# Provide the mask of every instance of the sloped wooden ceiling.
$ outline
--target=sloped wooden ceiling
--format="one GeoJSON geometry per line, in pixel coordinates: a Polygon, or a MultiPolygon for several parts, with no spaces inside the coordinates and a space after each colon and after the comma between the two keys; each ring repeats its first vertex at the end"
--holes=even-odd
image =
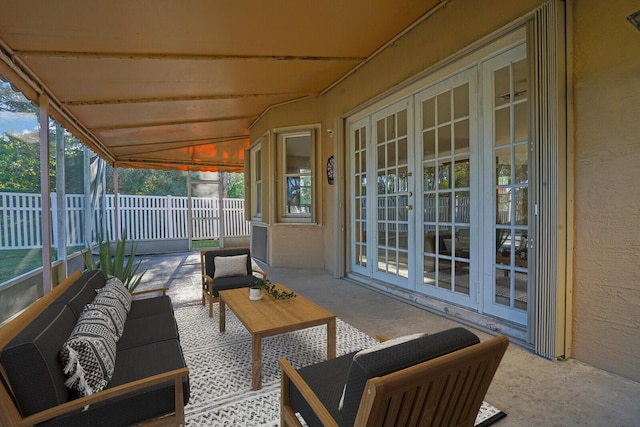
{"type": "Polygon", "coordinates": [[[243,169],[243,152],[248,147],[249,126],[271,106],[321,93],[372,55],[380,48],[438,4],[439,0],[188,0],[112,0],[106,1],[62,0],[58,1],[2,0],[0,9],[0,49],[4,63],[0,75],[21,87],[15,80],[22,74],[37,84],[35,92],[47,92],[63,121],[91,148],[122,167],[138,167],[235,171],[243,169]]]}

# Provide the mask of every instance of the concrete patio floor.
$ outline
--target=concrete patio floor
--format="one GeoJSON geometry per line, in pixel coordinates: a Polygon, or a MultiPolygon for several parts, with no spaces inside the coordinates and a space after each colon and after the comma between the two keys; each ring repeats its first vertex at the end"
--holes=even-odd
{"type": "MultiPolygon", "coordinates": [[[[529,350],[512,343],[506,353],[486,397],[487,401],[506,412],[509,416],[495,424],[500,427],[522,426],[640,426],[640,384],[595,368],[577,360],[551,361],[535,355],[529,350]]],[[[380,332],[391,338],[417,332],[434,332],[461,325],[455,321],[349,281],[336,279],[323,270],[273,268],[262,266],[273,283],[281,283],[335,313],[339,318],[372,336],[380,332]]],[[[169,287],[168,293],[176,307],[201,303],[199,252],[144,256],[143,269],[148,269],[139,288],[169,287]]],[[[471,329],[483,340],[490,336],[485,332],[463,325],[471,329]]]]}

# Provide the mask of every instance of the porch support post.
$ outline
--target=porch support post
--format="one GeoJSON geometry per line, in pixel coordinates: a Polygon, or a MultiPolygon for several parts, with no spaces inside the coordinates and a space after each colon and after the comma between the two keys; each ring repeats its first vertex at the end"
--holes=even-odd
{"type": "Polygon", "coordinates": [[[41,227],[43,282],[43,294],[50,292],[52,288],[51,238],[51,207],[49,185],[49,156],[50,152],[49,143],[48,120],[49,100],[47,94],[41,94],[39,98],[39,118],[40,124],[39,128],[40,144],[40,166],[41,188],[41,227]]]}
{"type": "Polygon", "coordinates": [[[114,209],[113,213],[114,229],[114,234],[116,243],[120,238],[120,232],[119,209],[119,198],[118,187],[119,189],[118,180],[118,167],[117,163],[114,163],[113,172],[114,190],[113,188],[114,194],[114,209]]]}
{"type": "Polygon", "coordinates": [[[57,222],[57,260],[62,261],[63,269],[62,276],[67,277],[67,253],[66,242],[67,238],[66,227],[67,218],[66,201],[66,192],[65,185],[66,179],[65,168],[65,148],[64,129],[58,124],[56,124],[56,194],[57,210],[56,214],[57,222]]]}

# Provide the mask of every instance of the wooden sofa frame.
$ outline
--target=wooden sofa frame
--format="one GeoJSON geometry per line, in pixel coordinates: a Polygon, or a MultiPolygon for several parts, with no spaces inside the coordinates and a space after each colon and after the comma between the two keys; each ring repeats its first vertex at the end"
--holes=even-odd
{"type": "MultiPolygon", "coordinates": [[[[20,426],[31,426],[77,410],[89,405],[168,381],[174,381],[175,387],[175,412],[161,415],[144,423],[145,425],[162,426],[185,425],[184,408],[184,393],[182,379],[189,374],[188,368],[177,369],[104,390],[86,397],[76,399],[23,418],[13,401],[13,395],[4,369],[0,364],[0,423],[3,427],[20,426]]],[[[0,350],[2,349],[54,301],[66,291],[83,274],[79,271],[76,272],[64,280],[51,291],[36,301],[0,330],[0,350]]],[[[161,291],[165,295],[168,288],[160,288],[141,291],[132,293],[132,296],[148,293],[161,291]]]]}

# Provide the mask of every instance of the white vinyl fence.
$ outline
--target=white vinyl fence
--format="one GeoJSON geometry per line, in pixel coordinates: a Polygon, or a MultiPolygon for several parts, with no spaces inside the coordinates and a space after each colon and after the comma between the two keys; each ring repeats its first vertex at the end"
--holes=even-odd
{"type": "MultiPolygon", "coordinates": [[[[121,235],[125,229],[128,238],[136,240],[185,239],[189,238],[188,198],[171,196],[144,196],[118,195],[119,229],[121,235]]],[[[27,249],[41,247],[41,194],[0,192],[0,249],[27,249]]],[[[193,197],[192,202],[192,239],[220,239],[219,220],[220,214],[219,199],[193,197]]],[[[85,246],[87,242],[84,235],[85,196],[69,194],[66,198],[66,207],[67,246],[85,246]]],[[[222,210],[225,236],[248,236],[250,232],[250,223],[244,219],[244,200],[224,198],[222,210]]],[[[113,238],[115,229],[114,218],[114,195],[105,195],[104,206],[106,233],[113,238]]],[[[52,237],[53,247],[57,247],[57,198],[54,192],[51,196],[52,237]]],[[[94,221],[98,229],[102,229],[101,209],[97,207],[94,213],[94,221]]],[[[96,241],[95,234],[90,240],[96,241]]]]}

